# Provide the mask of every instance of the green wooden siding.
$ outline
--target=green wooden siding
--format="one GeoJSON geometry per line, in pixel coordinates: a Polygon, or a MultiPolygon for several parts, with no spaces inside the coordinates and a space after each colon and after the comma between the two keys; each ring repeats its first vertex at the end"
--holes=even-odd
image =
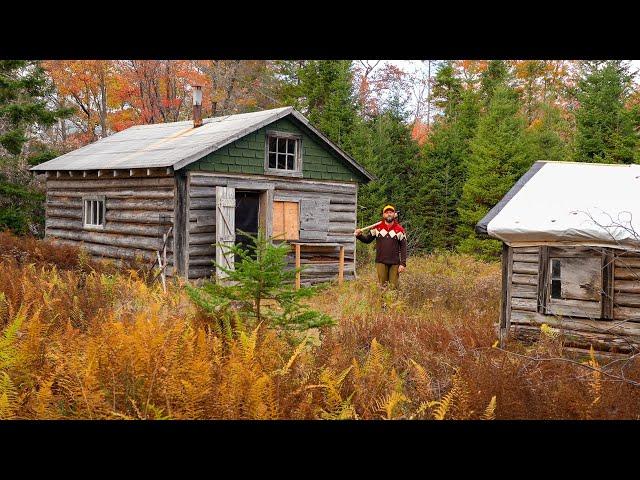
{"type": "Polygon", "coordinates": [[[264,174],[265,144],[265,134],[267,130],[273,130],[298,133],[302,135],[303,155],[302,153],[303,178],[309,179],[348,181],[353,182],[367,180],[358,172],[349,166],[345,161],[323,146],[322,141],[313,138],[287,118],[282,118],[206,156],[186,168],[190,170],[226,173],[264,174]]]}

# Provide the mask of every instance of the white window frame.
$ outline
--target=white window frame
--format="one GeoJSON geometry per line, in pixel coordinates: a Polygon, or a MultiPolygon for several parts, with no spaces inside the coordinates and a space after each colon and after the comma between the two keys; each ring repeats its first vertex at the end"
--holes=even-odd
{"type": "MultiPolygon", "coordinates": [[[[265,174],[270,175],[276,175],[298,177],[302,177],[302,154],[303,148],[302,139],[302,135],[290,132],[284,132],[280,131],[268,130],[265,135],[265,155],[264,166],[265,174]],[[276,152],[270,152],[269,140],[272,138],[290,140],[294,140],[295,150],[293,154],[294,158],[294,168],[291,170],[276,168],[269,167],[269,153],[274,153],[278,154],[276,146],[276,152]]],[[[291,154],[288,151],[287,156],[291,154]]]]}
{"type": "Polygon", "coordinates": [[[82,198],[83,206],[82,211],[83,227],[86,229],[104,229],[105,224],[106,204],[106,200],[105,196],[84,196],[82,198]]]}

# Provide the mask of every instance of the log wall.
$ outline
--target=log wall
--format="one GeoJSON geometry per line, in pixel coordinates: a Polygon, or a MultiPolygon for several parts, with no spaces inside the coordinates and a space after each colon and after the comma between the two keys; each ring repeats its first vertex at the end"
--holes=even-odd
{"type": "MultiPolygon", "coordinates": [[[[161,249],[163,235],[171,225],[174,217],[174,194],[175,184],[173,176],[156,171],[146,176],[146,171],[135,176],[124,175],[120,177],[99,176],[95,173],[89,173],[85,176],[79,175],[70,176],[50,177],[46,179],[46,213],[45,236],[58,239],[65,244],[83,246],[94,258],[127,259],[141,258],[151,264],[156,257],[155,251],[161,249]],[[83,227],[83,196],[97,195],[105,197],[105,224],[103,228],[83,227]]],[[[173,240],[171,235],[167,244],[168,267],[167,272],[172,275],[173,255],[173,240]]]]}
{"type": "MultiPolygon", "coordinates": [[[[504,256],[509,263],[507,271],[507,282],[503,286],[503,297],[506,304],[504,321],[513,337],[524,340],[529,340],[538,338],[541,324],[545,323],[562,331],[565,345],[573,347],[587,348],[591,345],[598,350],[616,351],[628,353],[640,350],[640,255],[636,253],[607,249],[605,262],[614,261],[613,286],[606,289],[613,294],[613,318],[606,319],[599,306],[590,307],[592,302],[579,299],[562,301],[567,304],[562,313],[555,309],[556,315],[545,314],[541,304],[545,302],[543,289],[538,285],[547,274],[541,260],[548,261],[540,247],[510,247],[509,255],[504,256]]],[[[572,250],[577,255],[593,255],[592,251],[588,252],[579,246],[572,250]]]]}
{"type": "MultiPolygon", "coordinates": [[[[216,213],[215,204],[216,186],[227,186],[245,190],[269,191],[274,201],[287,200],[300,202],[300,240],[312,242],[339,243],[345,246],[345,279],[354,278],[355,272],[355,238],[353,234],[356,224],[357,184],[326,181],[315,181],[292,178],[282,178],[258,175],[234,175],[214,174],[192,171],[189,175],[189,233],[188,238],[189,278],[194,279],[210,276],[214,271],[216,231],[215,226],[216,213]]],[[[301,262],[305,267],[301,277],[302,283],[309,284],[332,280],[338,275],[338,249],[319,248],[313,249],[304,247],[301,257],[301,262]]],[[[293,267],[295,262],[293,252],[289,257],[289,266],[293,267]]]]}

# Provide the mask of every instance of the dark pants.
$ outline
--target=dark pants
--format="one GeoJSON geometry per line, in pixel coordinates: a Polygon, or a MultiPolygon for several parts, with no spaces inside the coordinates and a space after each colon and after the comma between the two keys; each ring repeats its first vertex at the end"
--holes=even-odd
{"type": "Polygon", "coordinates": [[[383,286],[387,283],[389,283],[392,289],[398,289],[398,284],[399,274],[398,269],[399,265],[389,265],[381,263],[376,263],[376,268],[378,279],[379,284],[383,286]]]}

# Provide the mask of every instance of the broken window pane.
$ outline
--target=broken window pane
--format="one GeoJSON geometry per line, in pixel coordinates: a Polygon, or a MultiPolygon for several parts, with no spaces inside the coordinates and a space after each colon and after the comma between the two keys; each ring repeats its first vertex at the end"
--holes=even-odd
{"type": "Polygon", "coordinates": [[[551,298],[555,298],[558,299],[562,298],[561,273],[561,263],[559,259],[552,259],[551,264],[552,262],[551,289],[551,298]]]}

